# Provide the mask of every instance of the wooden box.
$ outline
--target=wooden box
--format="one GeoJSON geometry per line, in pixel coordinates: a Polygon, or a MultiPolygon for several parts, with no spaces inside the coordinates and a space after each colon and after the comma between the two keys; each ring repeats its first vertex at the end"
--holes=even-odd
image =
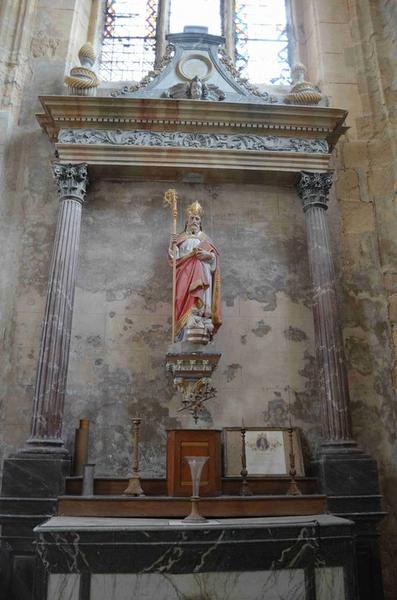
{"type": "Polygon", "coordinates": [[[192,493],[192,485],[189,464],[184,460],[184,456],[208,456],[209,458],[202,471],[200,489],[200,496],[216,496],[221,494],[221,430],[203,430],[182,429],[168,431],[167,440],[167,490],[169,496],[182,496],[189,497],[192,493]]]}

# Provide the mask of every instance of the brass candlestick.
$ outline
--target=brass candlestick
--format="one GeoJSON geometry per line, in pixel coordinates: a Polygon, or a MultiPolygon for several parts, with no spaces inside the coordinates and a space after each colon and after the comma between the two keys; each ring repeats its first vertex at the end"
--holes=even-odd
{"type": "Polygon", "coordinates": [[[139,466],[139,448],[140,430],[140,426],[142,419],[137,417],[131,419],[132,423],[133,441],[133,455],[134,453],[132,476],[129,480],[128,485],[126,489],[123,493],[124,495],[139,496],[143,496],[145,495],[142,489],[140,481],[139,466]]]}
{"type": "Polygon", "coordinates": [[[246,449],[245,440],[246,430],[243,422],[240,432],[241,432],[241,442],[242,446],[241,451],[241,456],[242,468],[240,473],[242,478],[242,481],[240,491],[240,496],[248,496],[252,495],[252,491],[250,490],[247,482],[247,478],[248,472],[246,466],[246,449]]]}
{"type": "Polygon", "coordinates": [[[295,463],[295,459],[293,445],[293,429],[290,422],[288,430],[290,451],[289,452],[290,467],[289,471],[290,479],[290,483],[287,491],[287,495],[292,495],[296,496],[302,494],[299,488],[295,479],[296,474],[295,463]]]}

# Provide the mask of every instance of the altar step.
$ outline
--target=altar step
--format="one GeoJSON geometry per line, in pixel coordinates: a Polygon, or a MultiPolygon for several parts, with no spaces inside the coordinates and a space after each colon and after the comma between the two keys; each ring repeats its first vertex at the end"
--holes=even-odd
{"type": "MultiPolygon", "coordinates": [[[[290,483],[290,478],[287,476],[282,476],[272,477],[268,476],[266,477],[247,477],[248,485],[253,494],[258,495],[272,495],[274,496],[286,494],[290,483]]],[[[94,485],[94,494],[102,496],[113,495],[122,495],[128,484],[128,479],[102,478],[95,478],[94,485]]],[[[166,479],[150,479],[142,478],[141,483],[144,493],[148,496],[167,496],[167,484],[166,479]]],[[[302,494],[309,495],[318,493],[318,487],[316,478],[306,477],[296,477],[297,483],[302,494]]],[[[223,495],[239,495],[241,484],[241,478],[222,478],[221,486],[223,495]]],[[[82,491],[82,477],[70,477],[66,479],[65,490],[65,495],[80,495],[82,491]]]]}
{"type": "MultiPolygon", "coordinates": [[[[151,496],[139,497],[113,496],[61,496],[58,500],[57,515],[62,516],[108,517],[161,518],[183,518],[189,514],[191,507],[190,498],[156,497],[151,496]]],[[[302,516],[326,513],[326,497],[322,495],[312,495],[290,496],[284,495],[260,496],[256,495],[247,497],[233,496],[204,497],[200,499],[199,508],[201,514],[208,518],[259,517],[282,516],[302,516]]]]}

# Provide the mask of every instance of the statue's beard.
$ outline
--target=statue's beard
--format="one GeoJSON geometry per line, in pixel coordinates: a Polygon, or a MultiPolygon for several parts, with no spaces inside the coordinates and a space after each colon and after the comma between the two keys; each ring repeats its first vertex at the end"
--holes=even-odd
{"type": "Polygon", "coordinates": [[[200,230],[198,226],[196,225],[192,225],[188,227],[188,232],[191,234],[197,234],[199,231],[200,230]]]}

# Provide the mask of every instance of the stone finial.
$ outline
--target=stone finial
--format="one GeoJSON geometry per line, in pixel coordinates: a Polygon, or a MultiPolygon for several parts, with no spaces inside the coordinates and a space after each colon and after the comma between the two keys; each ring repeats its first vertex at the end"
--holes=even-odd
{"type": "Polygon", "coordinates": [[[69,95],[95,96],[96,94],[97,88],[100,82],[96,74],[92,69],[96,59],[95,53],[91,43],[85,43],[80,49],[78,54],[81,65],[71,68],[70,75],[65,77],[64,81],[68,88],[69,95]]]}
{"type": "Polygon", "coordinates": [[[304,211],[313,206],[318,206],[326,210],[329,198],[328,195],[333,183],[333,173],[329,172],[319,173],[302,171],[297,186],[297,191],[299,196],[303,202],[304,211]]]}
{"type": "Polygon", "coordinates": [[[93,48],[92,44],[90,42],[86,42],[80,49],[78,55],[80,62],[83,67],[92,67],[96,60],[96,55],[93,48]]]}
{"type": "Polygon", "coordinates": [[[291,71],[293,84],[290,91],[285,98],[285,102],[289,104],[312,105],[317,105],[322,98],[322,94],[318,90],[313,84],[305,79],[306,73],[306,67],[300,63],[294,65],[291,71]]]}

